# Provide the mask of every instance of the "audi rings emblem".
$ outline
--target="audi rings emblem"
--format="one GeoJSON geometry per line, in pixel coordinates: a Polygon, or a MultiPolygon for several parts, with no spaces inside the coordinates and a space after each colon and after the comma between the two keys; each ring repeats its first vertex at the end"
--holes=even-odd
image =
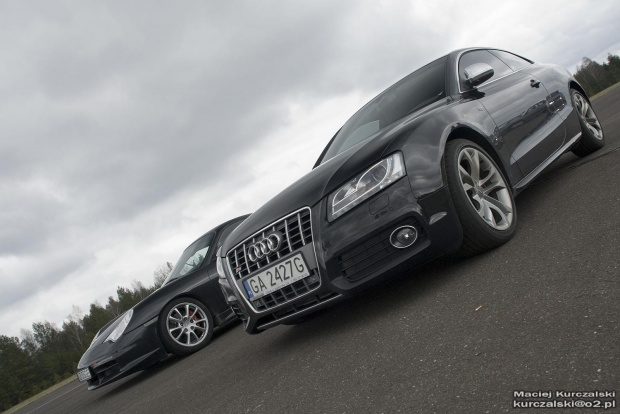
{"type": "Polygon", "coordinates": [[[247,247],[247,255],[250,262],[255,262],[269,255],[278,251],[281,245],[282,237],[278,232],[274,232],[267,235],[263,238],[252,244],[247,247]]]}

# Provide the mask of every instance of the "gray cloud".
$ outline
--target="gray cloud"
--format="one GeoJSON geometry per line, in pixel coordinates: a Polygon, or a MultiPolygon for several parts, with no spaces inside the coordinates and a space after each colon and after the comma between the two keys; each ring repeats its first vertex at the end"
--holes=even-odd
{"type": "MultiPolygon", "coordinates": [[[[19,304],[36,306],[42,311],[32,317],[58,319],[69,313],[73,302],[85,309],[95,298],[104,301],[120,285],[138,279],[151,284],[151,272],[159,262],[175,259],[185,245],[217,223],[257,207],[307,170],[340,123],[357,108],[346,106],[371,96],[419,66],[455,48],[479,44],[507,48],[542,61],[573,65],[586,55],[596,55],[619,41],[615,30],[620,15],[614,1],[564,4],[480,3],[487,13],[466,14],[459,3],[348,1],[339,2],[315,1],[218,2],[182,4],[163,2],[84,3],[79,1],[0,3],[0,95],[0,300],[0,313],[19,304]],[[268,171],[274,145],[292,155],[283,163],[288,169],[277,174],[268,171]],[[49,310],[50,294],[54,291],[55,308],[49,310]],[[533,17],[525,12],[533,7],[540,13],[533,17]],[[581,19],[586,10],[590,19],[581,19]]],[[[15,316],[11,325],[0,325],[0,332],[15,334],[35,320],[15,316]]]]}

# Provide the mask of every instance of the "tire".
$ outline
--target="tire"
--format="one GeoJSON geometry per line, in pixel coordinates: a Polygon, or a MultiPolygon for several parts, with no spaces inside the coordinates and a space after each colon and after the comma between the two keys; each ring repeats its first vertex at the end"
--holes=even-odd
{"type": "Polygon", "coordinates": [[[166,305],[160,315],[159,322],[159,331],[162,342],[167,351],[176,355],[187,355],[195,352],[205,347],[212,337],[213,331],[213,319],[209,310],[203,303],[193,298],[184,297],[175,299],[166,305]]]}
{"type": "Polygon", "coordinates": [[[450,192],[456,212],[463,230],[463,241],[458,255],[469,256],[489,250],[504,244],[512,238],[516,230],[517,216],[513,195],[507,181],[502,172],[493,159],[479,145],[464,139],[450,140],[446,145],[444,158],[446,175],[450,192]]]}
{"type": "Polygon", "coordinates": [[[578,156],[583,157],[596,151],[605,146],[605,140],[602,128],[594,111],[588,99],[577,90],[571,89],[570,93],[573,106],[577,113],[581,127],[582,135],[577,144],[572,148],[572,152],[578,156]]]}

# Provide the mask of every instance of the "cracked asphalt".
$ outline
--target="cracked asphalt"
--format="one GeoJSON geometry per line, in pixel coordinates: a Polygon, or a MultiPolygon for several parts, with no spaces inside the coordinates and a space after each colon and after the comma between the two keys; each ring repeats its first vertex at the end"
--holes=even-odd
{"type": "MultiPolygon", "coordinates": [[[[466,260],[445,259],[411,271],[381,286],[340,304],[297,326],[281,326],[255,336],[246,335],[238,324],[217,333],[209,347],[187,358],[171,357],[150,369],[89,393],[85,384],[73,382],[24,408],[18,413],[169,413],[173,412],[254,413],[357,413],[361,412],[480,413],[513,412],[514,391],[616,391],[616,408],[620,402],[620,87],[593,102],[606,134],[607,147],[583,159],[566,153],[516,199],[519,223],[514,240],[498,249],[466,260]]],[[[547,411],[539,409],[535,412],[596,412],[600,410],[556,409],[547,411]]]]}

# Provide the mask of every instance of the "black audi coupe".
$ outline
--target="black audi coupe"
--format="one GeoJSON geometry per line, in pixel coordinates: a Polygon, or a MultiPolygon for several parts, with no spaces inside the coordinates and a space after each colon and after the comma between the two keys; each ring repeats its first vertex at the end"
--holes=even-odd
{"type": "Polygon", "coordinates": [[[542,170],[568,150],[582,157],[604,146],[603,130],[582,87],[563,67],[535,62],[506,51],[487,48],[472,48],[454,51],[409,74],[370,101],[343,125],[321,154],[313,170],[265,204],[231,233],[217,254],[220,283],[230,305],[243,320],[246,331],[253,334],[282,323],[294,323],[310,313],[386,279],[389,275],[455,251],[468,256],[499,246],[512,238],[518,220],[514,199],[542,170]]]}
{"type": "Polygon", "coordinates": [[[102,327],[79,362],[77,376],[80,381],[88,381],[89,391],[146,368],[163,359],[170,353],[178,355],[187,355],[205,347],[211,338],[214,328],[238,320],[225,301],[217,282],[215,251],[229,234],[248,216],[246,215],[226,222],[206,233],[187,247],[161,287],[127,312],[102,327]]]}

